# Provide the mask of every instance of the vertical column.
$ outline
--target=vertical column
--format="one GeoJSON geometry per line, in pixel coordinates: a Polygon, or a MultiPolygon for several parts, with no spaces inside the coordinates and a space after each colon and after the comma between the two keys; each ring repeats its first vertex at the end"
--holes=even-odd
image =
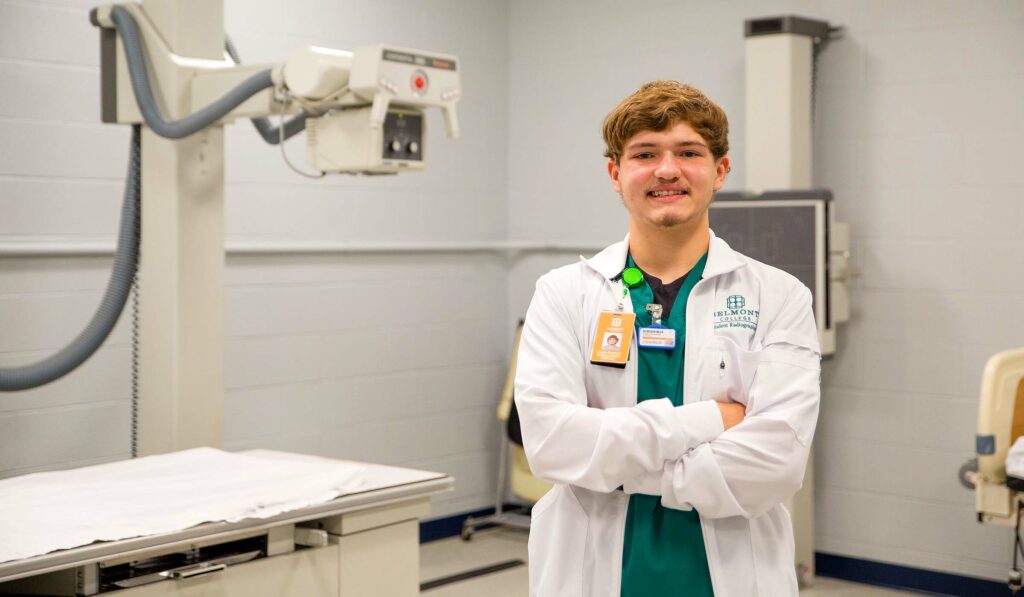
{"type": "MultiPolygon", "coordinates": [[[[140,264],[140,366],[139,455],[154,454],[200,446],[221,446],[223,433],[223,333],[224,207],[223,128],[215,125],[182,140],[164,139],[143,126],[142,145],[142,234],[140,264]]],[[[223,6],[220,0],[144,0],[143,10],[174,53],[191,57],[217,59],[223,58],[223,6]]],[[[179,119],[190,113],[191,72],[180,70],[162,73],[154,85],[162,111],[167,119],[179,119]]]]}
{"type": "Polygon", "coordinates": [[[812,184],[811,123],[812,70],[813,50],[812,39],[804,35],[786,33],[748,37],[746,44],[746,118],[745,173],[747,189],[758,193],[768,190],[809,190],[812,184]]]}
{"type": "MultiPolygon", "coordinates": [[[[746,134],[745,169],[747,189],[756,192],[771,190],[807,190],[812,188],[812,111],[814,43],[828,37],[829,23],[789,16],[746,21],[746,134]]],[[[801,585],[813,582],[815,571],[814,530],[814,462],[812,453],[807,465],[803,487],[786,506],[791,513],[796,547],[796,565],[801,585]]]]}

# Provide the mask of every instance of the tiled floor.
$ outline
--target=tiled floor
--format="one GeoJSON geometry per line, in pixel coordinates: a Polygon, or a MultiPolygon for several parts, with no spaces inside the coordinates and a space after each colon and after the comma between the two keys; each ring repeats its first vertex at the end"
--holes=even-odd
{"type": "MultiPolygon", "coordinates": [[[[421,576],[424,582],[496,563],[517,559],[527,561],[527,535],[524,531],[495,529],[477,533],[470,542],[464,542],[458,537],[424,544],[421,548],[421,576]]],[[[423,592],[424,597],[525,597],[528,593],[527,566],[520,566],[487,575],[449,584],[423,592]]],[[[819,578],[814,587],[801,591],[801,597],[895,597],[911,595],[907,593],[823,578],[819,578]]]]}

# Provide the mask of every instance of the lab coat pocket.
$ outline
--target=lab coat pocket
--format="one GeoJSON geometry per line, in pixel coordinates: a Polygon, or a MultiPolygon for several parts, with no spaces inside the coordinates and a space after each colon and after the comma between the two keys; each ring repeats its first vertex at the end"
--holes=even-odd
{"type": "Polygon", "coordinates": [[[721,402],[734,401],[749,406],[750,390],[760,359],[760,352],[743,349],[729,338],[720,336],[714,338],[703,347],[701,357],[701,374],[702,388],[700,392],[700,400],[712,399],[721,402]]]}
{"type": "Polygon", "coordinates": [[[588,517],[570,487],[565,485],[556,485],[534,507],[532,516],[528,547],[530,564],[529,572],[530,597],[583,597],[583,567],[589,524],[588,517]]]}

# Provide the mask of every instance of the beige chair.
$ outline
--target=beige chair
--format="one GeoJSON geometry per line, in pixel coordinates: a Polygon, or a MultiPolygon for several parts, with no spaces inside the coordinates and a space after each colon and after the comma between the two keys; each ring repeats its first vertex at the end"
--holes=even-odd
{"type": "Polygon", "coordinates": [[[514,401],[514,383],[519,345],[524,324],[521,320],[516,331],[512,355],[505,383],[497,409],[497,418],[502,424],[503,431],[500,449],[497,492],[494,514],[482,517],[468,518],[464,521],[461,534],[463,540],[469,540],[478,528],[488,526],[504,526],[529,529],[530,523],[529,508],[535,503],[551,488],[550,484],[534,477],[529,467],[522,443],[519,420],[514,401]],[[508,493],[524,505],[511,510],[504,509],[508,493]]]}

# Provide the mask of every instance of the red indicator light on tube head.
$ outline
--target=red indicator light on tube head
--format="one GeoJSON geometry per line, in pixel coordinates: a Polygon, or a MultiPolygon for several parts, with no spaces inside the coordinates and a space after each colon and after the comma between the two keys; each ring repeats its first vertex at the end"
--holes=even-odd
{"type": "Polygon", "coordinates": [[[412,91],[418,94],[425,93],[429,85],[429,80],[426,73],[422,70],[417,70],[412,73],[410,80],[410,84],[412,91]]]}

